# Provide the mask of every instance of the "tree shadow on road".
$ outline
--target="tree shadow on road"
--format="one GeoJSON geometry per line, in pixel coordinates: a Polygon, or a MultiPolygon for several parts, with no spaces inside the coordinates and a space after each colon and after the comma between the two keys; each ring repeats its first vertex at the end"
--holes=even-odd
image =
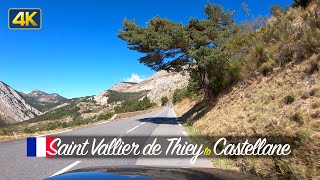
{"type": "Polygon", "coordinates": [[[178,124],[177,118],[171,117],[154,117],[150,118],[146,118],[140,119],[137,121],[143,122],[147,122],[157,124],[178,124]]]}
{"type": "Polygon", "coordinates": [[[186,123],[190,125],[194,124],[194,123],[208,113],[215,105],[216,101],[211,101],[209,104],[207,101],[201,100],[203,101],[200,101],[195,105],[188,111],[180,117],[174,118],[176,117],[156,117],[139,119],[140,122],[150,122],[156,124],[177,124],[180,122],[178,121],[186,123]]]}

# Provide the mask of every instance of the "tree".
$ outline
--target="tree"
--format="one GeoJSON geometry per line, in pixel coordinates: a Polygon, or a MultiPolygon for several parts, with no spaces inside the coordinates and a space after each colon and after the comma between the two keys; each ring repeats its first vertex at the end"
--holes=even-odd
{"type": "Polygon", "coordinates": [[[185,25],[171,21],[167,19],[156,17],[152,19],[148,22],[146,27],[137,26],[135,21],[133,20],[124,19],[123,26],[117,36],[128,43],[128,48],[139,52],[145,54],[144,56],[139,59],[140,62],[156,71],[162,70],[173,71],[180,71],[184,70],[196,72],[199,82],[205,93],[205,99],[212,99],[215,92],[211,87],[210,74],[211,76],[210,70],[217,68],[227,62],[219,62],[219,59],[215,58],[216,62],[208,63],[209,58],[212,58],[212,52],[220,47],[225,39],[233,35],[236,30],[232,17],[233,17],[233,13],[228,11],[224,11],[222,7],[217,5],[208,3],[205,7],[204,10],[206,18],[201,20],[192,17],[186,25],[185,25]],[[208,65],[217,65],[217,67],[208,67],[208,65]]]}
{"type": "Polygon", "coordinates": [[[164,96],[161,98],[161,102],[162,106],[168,105],[167,104],[169,100],[167,96],[164,96]]]}
{"type": "Polygon", "coordinates": [[[294,0],[294,4],[293,2],[292,7],[299,7],[300,6],[304,8],[307,7],[312,0],[294,0]]]}
{"type": "Polygon", "coordinates": [[[172,101],[174,105],[175,104],[178,102],[180,102],[184,97],[185,99],[187,92],[186,94],[186,89],[176,89],[174,92],[172,101]]]}

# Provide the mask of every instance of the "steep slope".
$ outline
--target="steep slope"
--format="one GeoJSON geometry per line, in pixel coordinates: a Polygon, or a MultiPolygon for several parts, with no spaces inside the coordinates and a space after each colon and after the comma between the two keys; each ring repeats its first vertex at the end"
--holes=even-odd
{"type": "Polygon", "coordinates": [[[38,90],[35,90],[30,93],[26,94],[24,93],[20,93],[23,97],[27,103],[34,107],[43,112],[47,111],[55,107],[65,103],[69,100],[55,93],[51,94],[46,93],[38,90]]]}
{"type": "MultiPolygon", "coordinates": [[[[139,83],[122,82],[117,84],[109,89],[110,90],[120,92],[128,93],[147,92],[146,95],[152,101],[158,104],[162,103],[161,102],[161,97],[166,96],[170,98],[173,94],[176,89],[179,89],[187,86],[189,77],[188,73],[176,73],[174,72],[170,73],[166,71],[159,71],[150,77],[139,83]]],[[[97,102],[101,104],[107,104],[108,98],[108,90],[106,90],[94,97],[97,102]]]]}
{"type": "Polygon", "coordinates": [[[27,103],[16,91],[6,84],[2,82],[0,82],[0,115],[2,120],[6,123],[14,123],[24,121],[34,117],[42,114],[41,112],[27,103]]]}
{"type": "MultiPolygon", "coordinates": [[[[213,159],[213,163],[217,168],[234,169],[239,169],[257,174],[264,177],[277,178],[275,171],[287,177],[297,177],[295,179],[307,179],[320,172],[316,168],[319,161],[320,155],[317,150],[320,146],[320,82],[320,75],[319,70],[312,74],[308,73],[312,67],[311,61],[306,61],[298,65],[289,64],[285,70],[281,69],[275,70],[274,74],[268,77],[259,76],[242,82],[237,85],[229,92],[219,97],[212,107],[199,111],[199,108],[202,103],[186,99],[174,106],[177,113],[183,117],[191,127],[193,134],[208,136],[252,136],[259,135],[264,137],[273,136],[286,136],[294,138],[298,146],[293,152],[293,156],[286,158],[273,161],[269,158],[263,158],[213,159]],[[206,111],[205,115],[201,114],[206,111]]],[[[320,57],[317,57],[317,61],[320,62],[320,57]]]]}
{"type": "MultiPolygon", "coordinates": [[[[236,37],[255,42],[253,37],[257,37],[255,44],[261,44],[253,48],[241,45],[240,47],[230,46],[234,49],[248,49],[248,54],[241,59],[244,65],[240,65],[242,78],[237,83],[225,89],[208,104],[201,101],[191,101],[186,99],[175,106],[175,110],[180,114],[188,126],[190,133],[204,136],[203,140],[213,145],[215,137],[221,136],[229,138],[238,142],[239,136],[254,136],[270,138],[274,137],[278,140],[290,139],[292,154],[284,157],[263,157],[255,158],[250,156],[226,158],[212,157],[215,168],[236,169],[252,173],[268,179],[320,179],[320,150],[320,42],[320,0],[306,8],[290,8],[285,10],[275,7],[273,11],[274,16],[273,20],[258,31],[236,37]]],[[[230,45],[240,41],[232,39],[230,45]]]]}

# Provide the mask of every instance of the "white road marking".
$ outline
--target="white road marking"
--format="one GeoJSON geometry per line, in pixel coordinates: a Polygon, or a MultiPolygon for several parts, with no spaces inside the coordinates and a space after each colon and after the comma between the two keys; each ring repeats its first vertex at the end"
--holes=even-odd
{"type": "Polygon", "coordinates": [[[138,125],[131,129],[126,132],[127,133],[128,133],[139,127],[139,126],[142,124],[138,125]]]}
{"type": "MultiPolygon", "coordinates": [[[[128,133],[134,130],[140,126],[146,123],[147,122],[144,122],[142,123],[127,131],[126,133],[128,133]]],[[[149,119],[156,117],[165,111],[167,109],[162,110],[161,112],[150,118],[149,119]]]]}
{"type": "Polygon", "coordinates": [[[182,131],[182,133],[183,135],[188,136],[188,134],[184,131],[182,131]]]}
{"type": "Polygon", "coordinates": [[[36,137],[40,137],[52,135],[63,133],[73,131],[71,130],[67,130],[63,131],[54,133],[47,134],[35,136],[36,137]]]}
{"type": "Polygon", "coordinates": [[[77,161],[75,162],[61,170],[57,172],[51,176],[49,177],[52,177],[63,173],[67,171],[81,162],[82,161],[77,161]]]}
{"type": "MultiPolygon", "coordinates": [[[[63,173],[67,171],[81,162],[82,161],[77,161],[75,162],[61,170],[57,172],[51,176],[49,177],[52,177],[63,173]]],[[[132,131],[142,125],[146,123],[147,122],[145,122],[141,123],[142,124],[136,126],[128,131],[126,132],[128,133],[132,131]]],[[[68,132],[72,130],[66,130],[66,131],[55,133],[44,135],[39,136],[39,137],[44,136],[55,134],[63,133],[64,132],[68,132]]],[[[165,111],[167,109],[164,109],[164,110],[157,114],[158,115],[152,116],[155,117],[159,115],[165,111]]],[[[117,137],[119,138],[123,136],[122,134],[121,136],[117,137]]]]}
{"type": "Polygon", "coordinates": [[[114,114],[113,117],[112,116],[110,120],[114,120],[115,118],[118,114],[114,114]]]}

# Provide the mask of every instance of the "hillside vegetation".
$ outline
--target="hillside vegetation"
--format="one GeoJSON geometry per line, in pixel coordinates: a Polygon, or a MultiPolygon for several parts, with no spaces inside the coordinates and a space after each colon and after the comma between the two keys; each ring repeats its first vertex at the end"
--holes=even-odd
{"type": "MultiPolygon", "coordinates": [[[[173,96],[173,103],[180,103],[175,107],[189,127],[190,132],[208,137],[207,142],[213,136],[234,136],[238,135],[247,136],[288,136],[293,138],[295,149],[293,156],[285,158],[250,158],[228,159],[214,158],[214,166],[242,170],[264,177],[294,179],[316,179],[319,175],[319,97],[320,39],[320,0],[295,0],[291,8],[283,9],[276,5],[271,8],[272,17],[266,19],[261,17],[250,21],[245,21],[241,24],[235,24],[233,17],[234,13],[223,9],[223,7],[215,4],[207,3],[204,8],[205,19],[190,18],[187,24],[177,23],[165,18],[157,17],[152,18],[145,27],[140,26],[133,20],[124,19],[123,27],[117,36],[127,42],[129,49],[137,51],[144,54],[138,61],[154,70],[181,71],[187,71],[190,75],[189,84],[187,88],[176,90],[173,96]],[[202,100],[191,101],[197,97],[202,100]]],[[[250,12],[247,7],[245,11],[250,12]]]]}
{"type": "Polygon", "coordinates": [[[109,90],[107,95],[108,97],[108,103],[111,104],[115,104],[115,103],[124,101],[128,100],[137,101],[143,97],[143,96],[147,93],[143,91],[141,92],[121,92],[113,91],[109,90]]]}
{"type": "Polygon", "coordinates": [[[151,100],[147,97],[145,97],[141,100],[129,100],[131,99],[122,102],[120,106],[115,107],[114,109],[116,113],[133,112],[135,111],[146,110],[156,106],[156,104],[150,101],[151,100]]]}
{"type": "Polygon", "coordinates": [[[35,90],[31,92],[26,94],[21,92],[19,94],[23,97],[25,101],[33,107],[37,109],[42,112],[44,112],[48,111],[53,108],[65,103],[71,101],[55,93],[54,94],[50,94],[37,90],[35,90]]]}
{"type": "MultiPolygon", "coordinates": [[[[320,159],[320,75],[319,71],[320,65],[320,12],[319,1],[308,1],[307,6],[299,6],[299,1],[291,8],[284,10],[278,7],[271,8],[273,17],[267,20],[267,24],[254,31],[249,30],[252,26],[244,26],[246,30],[228,39],[221,47],[221,51],[227,52],[230,66],[237,69],[237,81],[226,86],[220,86],[219,91],[209,103],[202,100],[202,94],[198,93],[197,99],[183,99],[188,97],[188,89],[177,91],[175,101],[175,109],[182,117],[190,133],[207,137],[216,136],[288,136],[293,138],[295,149],[292,156],[284,158],[213,158],[212,160],[215,167],[229,169],[236,169],[252,173],[267,178],[276,179],[280,178],[291,179],[318,179],[320,175],[319,163],[320,159]]],[[[222,80],[230,78],[228,73],[222,73],[222,80]]],[[[212,70],[219,67],[211,65],[212,70]]]]}
{"type": "MultiPolygon", "coordinates": [[[[13,124],[6,124],[4,123],[0,124],[0,135],[5,139],[7,135],[7,137],[17,135],[28,134],[32,134],[40,132],[73,127],[76,127],[101,121],[110,119],[116,113],[135,112],[133,111],[147,110],[157,105],[152,103],[149,98],[143,96],[145,92],[131,93],[121,93],[113,91],[110,91],[109,96],[110,102],[114,106],[107,106],[98,104],[97,102],[93,100],[93,97],[88,97],[78,98],[71,100],[69,104],[65,106],[55,109],[39,116],[33,118],[27,121],[22,122],[13,124]]],[[[1,123],[2,116],[0,116],[0,123],[1,123]]]]}

